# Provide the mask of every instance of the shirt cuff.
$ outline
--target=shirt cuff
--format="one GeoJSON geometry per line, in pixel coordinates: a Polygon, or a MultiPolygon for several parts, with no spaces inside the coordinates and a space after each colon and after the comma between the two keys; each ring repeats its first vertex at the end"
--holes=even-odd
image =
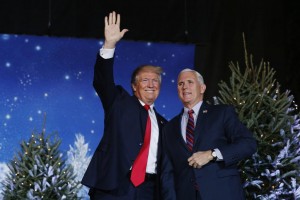
{"type": "Polygon", "coordinates": [[[113,57],[115,50],[115,48],[111,49],[104,49],[103,47],[99,50],[99,54],[102,58],[107,59],[109,59],[113,57]]]}
{"type": "Polygon", "coordinates": [[[217,161],[222,161],[223,159],[223,157],[219,149],[214,149],[215,152],[217,156],[217,161]]]}

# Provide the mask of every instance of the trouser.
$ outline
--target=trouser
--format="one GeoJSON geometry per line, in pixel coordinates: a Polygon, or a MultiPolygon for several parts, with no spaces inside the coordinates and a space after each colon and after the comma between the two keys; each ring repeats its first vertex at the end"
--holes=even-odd
{"type": "Polygon", "coordinates": [[[125,190],[127,191],[120,193],[119,190],[121,189],[115,190],[108,190],[90,189],[89,193],[90,197],[91,200],[157,200],[158,194],[157,188],[156,185],[156,179],[155,175],[146,175],[146,178],[144,182],[136,188],[131,182],[129,183],[127,188],[125,190]]]}

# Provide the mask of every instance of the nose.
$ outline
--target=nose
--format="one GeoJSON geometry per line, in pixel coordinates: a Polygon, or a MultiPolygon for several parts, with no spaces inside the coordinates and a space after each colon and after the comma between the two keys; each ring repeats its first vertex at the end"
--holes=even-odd
{"type": "Polygon", "coordinates": [[[153,85],[153,80],[148,80],[148,87],[153,87],[154,83],[153,85]]]}

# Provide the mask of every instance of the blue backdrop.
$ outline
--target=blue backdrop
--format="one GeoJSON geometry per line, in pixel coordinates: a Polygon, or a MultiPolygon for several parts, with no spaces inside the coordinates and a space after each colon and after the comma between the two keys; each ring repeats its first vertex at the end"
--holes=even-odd
{"type": "MultiPolygon", "coordinates": [[[[0,162],[8,162],[19,149],[21,140],[28,140],[33,131],[41,132],[45,115],[46,117],[46,133],[57,132],[62,141],[61,150],[65,153],[74,142],[76,133],[81,133],[89,144],[90,149],[92,154],[102,136],[103,124],[103,112],[101,103],[92,86],[93,70],[96,54],[103,44],[103,40],[70,38],[58,38],[42,36],[16,35],[1,34],[0,39],[0,146],[0,162]]],[[[184,68],[188,67],[192,68],[194,59],[194,45],[162,43],[140,42],[122,40],[118,45],[116,50],[115,71],[116,83],[122,85],[130,92],[130,76],[133,69],[140,64],[150,64],[162,66],[164,70],[162,87],[160,96],[155,104],[158,111],[169,119],[179,112],[182,106],[177,96],[176,81],[178,72],[184,68]]]]}

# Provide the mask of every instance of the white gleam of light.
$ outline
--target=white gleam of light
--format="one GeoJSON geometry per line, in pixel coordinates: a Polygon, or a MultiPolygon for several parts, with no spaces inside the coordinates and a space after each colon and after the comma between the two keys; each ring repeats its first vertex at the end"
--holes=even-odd
{"type": "Polygon", "coordinates": [[[35,48],[36,51],[40,51],[41,50],[41,46],[37,45],[35,48]]]}

